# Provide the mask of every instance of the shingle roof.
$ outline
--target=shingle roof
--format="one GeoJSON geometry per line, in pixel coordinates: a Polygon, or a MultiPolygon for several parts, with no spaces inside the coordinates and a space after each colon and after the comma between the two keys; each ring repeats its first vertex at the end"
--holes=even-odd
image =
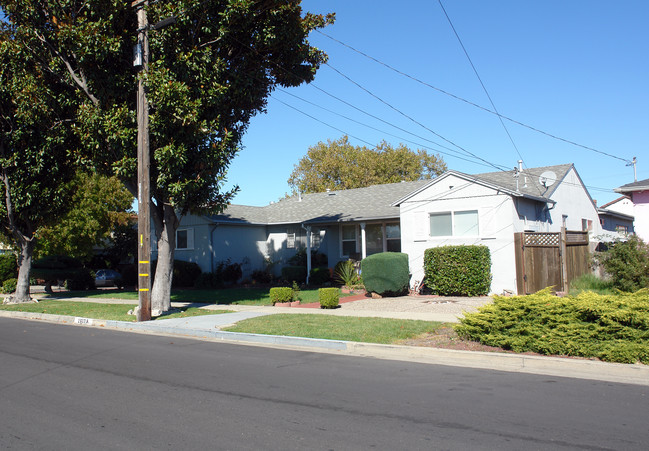
{"type": "Polygon", "coordinates": [[[399,207],[392,206],[393,202],[427,184],[430,180],[419,181],[390,184],[376,185],[364,188],[331,191],[322,193],[305,194],[300,197],[294,196],[263,207],[253,207],[238,205],[230,205],[222,214],[210,216],[211,220],[217,222],[263,224],[314,223],[323,223],[399,218],[399,207]]]}
{"type": "Polygon", "coordinates": [[[632,183],[626,184],[614,190],[615,192],[624,193],[628,193],[646,190],[649,190],[649,179],[645,179],[632,183]]]}
{"type": "MultiPolygon", "coordinates": [[[[434,183],[435,179],[369,186],[364,188],[341,190],[290,197],[263,207],[236,205],[229,205],[222,214],[209,216],[212,221],[222,223],[253,224],[333,223],[338,222],[399,218],[399,208],[397,202],[424,188],[429,184],[434,183]]],[[[558,185],[572,167],[572,164],[559,165],[525,169],[518,178],[518,189],[514,176],[515,170],[470,175],[450,170],[447,174],[455,174],[493,186],[498,187],[512,194],[516,193],[542,201],[547,201],[558,185]],[[556,176],[556,182],[547,187],[543,186],[539,179],[541,175],[552,171],[556,176]]]]}
{"type": "Polygon", "coordinates": [[[519,174],[518,183],[514,175],[517,171],[513,169],[509,171],[502,171],[479,174],[472,176],[476,179],[499,186],[512,192],[519,192],[525,195],[549,199],[558,186],[573,166],[572,164],[557,165],[540,167],[525,169],[519,174]],[[546,183],[545,187],[541,182],[541,175],[548,174],[554,173],[556,177],[554,183],[550,184],[546,183]]]}

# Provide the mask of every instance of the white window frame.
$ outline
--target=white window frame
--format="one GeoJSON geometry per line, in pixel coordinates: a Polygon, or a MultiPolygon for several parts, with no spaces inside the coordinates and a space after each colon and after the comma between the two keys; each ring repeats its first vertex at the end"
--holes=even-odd
{"type": "Polygon", "coordinates": [[[287,229],[286,242],[286,247],[289,249],[294,249],[296,246],[296,234],[294,229],[287,229]]]}
{"type": "Polygon", "coordinates": [[[175,250],[194,250],[194,228],[180,228],[176,230],[176,237],[175,250]],[[180,232],[186,232],[187,238],[186,236],[186,241],[187,247],[178,247],[179,242],[179,238],[178,236],[180,232]]]}
{"type": "Polygon", "coordinates": [[[457,210],[434,212],[429,212],[427,216],[428,218],[428,238],[445,238],[452,237],[456,238],[471,237],[479,237],[481,224],[480,217],[480,211],[477,209],[473,209],[469,210],[457,210]],[[462,235],[456,235],[456,214],[461,213],[475,213],[475,217],[477,222],[477,227],[478,231],[474,234],[462,235]],[[432,216],[437,216],[446,215],[448,214],[451,218],[451,235],[432,235],[431,225],[430,221],[432,216]]]}
{"type": "Polygon", "coordinates": [[[343,248],[344,250],[343,242],[349,242],[354,241],[355,252],[356,254],[360,253],[359,242],[360,235],[359,232],[359,228],[358,224],[341,224],[339,229],[340,237],[340,254],[341,258],[348,258],[351,256],[344,254],[343,248]],[[354,239],[344,239],[343,230],[346,227],[353,227],[354,231],[354,239]]]}

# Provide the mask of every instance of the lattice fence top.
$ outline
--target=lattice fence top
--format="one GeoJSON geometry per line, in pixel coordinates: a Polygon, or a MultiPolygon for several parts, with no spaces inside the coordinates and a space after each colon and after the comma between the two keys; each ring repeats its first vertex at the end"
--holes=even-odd
{"type": "Polygon", "coordinates": [[[533,233],[524,233],[524,246],[559,246],[560,242],[560,233],[542,232],[537,232],[533,233]]]}

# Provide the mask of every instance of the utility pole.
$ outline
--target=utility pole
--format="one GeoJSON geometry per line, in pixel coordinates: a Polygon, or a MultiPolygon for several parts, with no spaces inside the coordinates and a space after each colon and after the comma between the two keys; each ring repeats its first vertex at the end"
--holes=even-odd
{"type": "Polygon", "coordinates": [[[139,304],[136,315],[138,321],[146,321],[151,320],[151,304],[150,251],[151,229],[150,202],[150,164],[149,141],[149,109],[145,84],[148,67],[149,52],[148,35],[148,22],[146,9],[149,0],[136,0],[131,5],[136,8],[138,21],[138,43],[136,48],[134,65],[141,67],[138,84],[137,105],[138,137],[137,153],[138,157],[138,291],[139,304]]]}

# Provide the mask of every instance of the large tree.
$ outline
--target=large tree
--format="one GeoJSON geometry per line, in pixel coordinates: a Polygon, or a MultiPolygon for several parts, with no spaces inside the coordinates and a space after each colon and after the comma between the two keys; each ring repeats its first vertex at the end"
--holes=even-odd
{"type": "Polygon", "coordinates": [[[295,166],[288,180],[294,194],[322,192],[328,189],[337,190],[365,187],[373,185],[431,178],[443,173],[447,167],[441,156],[428,154],[425,150],[414,151],[402,144],[394,147],[384,141],[374,148],[352,145],[346,135],[335,141],[320,142],[316,145],[309,148],[307,153],[295,166]]]}
{"type": "MultiPolygon", "coordinates": [[[[29,54],[13,40],[16,30],[2,21],[0,25],[0,179],[2,183],[3,201],[0,205],[0,223],[4,235],[10,238],[18,252],[18,280],[16,292],[9,300],[13,302],[26,302],[30,300],[29,277],[37,232],[44,227],[52,225],[70,206],[69,182],[74,174],[74,158],[69,150],[77,147],[68,119],[72,113],[73,106],[65,87],[43,66],[31,64],[29,54]]],[[[43,61],[47,62],[47,54],[35,54],[43,61]]]]}
{"type": "Polygon", "coordinates": [[[80,171],[70,184],[70,190],[72,194],[69,211],[50,226],[41,228],[38,232],[38,240],[36,250],[37,257],[51,255],[64,255],[76,258],[86,263],[90,262],[95,254],[95,247],[99,245],[107,245],[112,233],[115,229],[127,225],[133,227],[131,207],[133,202],[133,197],[130,193],[116,177],[108,177],[80,171]]]}
{"type": "MultiPolygon", "coordinates": [[[[174,2],[155,2],[147,9],[151,24],[174,15],[177,20],[173,26],[150,32],[151,64],[145,78],[151,106],[150,124],[152,216],[157,240],[158,261],[152,295],[152,309],[156,314],[169,309],[176,230],[184,214],[216,212],[224,208],[237,190],[222,190],[228,165],[239,149],[241,139],[253,115],[264,111],[268,96],[277,85],[292,86],[311,81],[326,56],[307,42],[309,32],[332,21],[334,17],[303,14],[298,0],[181,0],[174,2]]],[[[130,65],[136,29],[135,11],[124,0],[109,0],[44,2],[32,0],[0,0],[9,20],[21,27],[20,40],[26,48],[47,48],[56,61],[49,68],[86,97],[76,116],[77,132],[90,151],[89,157],[99,171],[118,176],[136,196],[135,85],[137,73],[130,65]]]]}

